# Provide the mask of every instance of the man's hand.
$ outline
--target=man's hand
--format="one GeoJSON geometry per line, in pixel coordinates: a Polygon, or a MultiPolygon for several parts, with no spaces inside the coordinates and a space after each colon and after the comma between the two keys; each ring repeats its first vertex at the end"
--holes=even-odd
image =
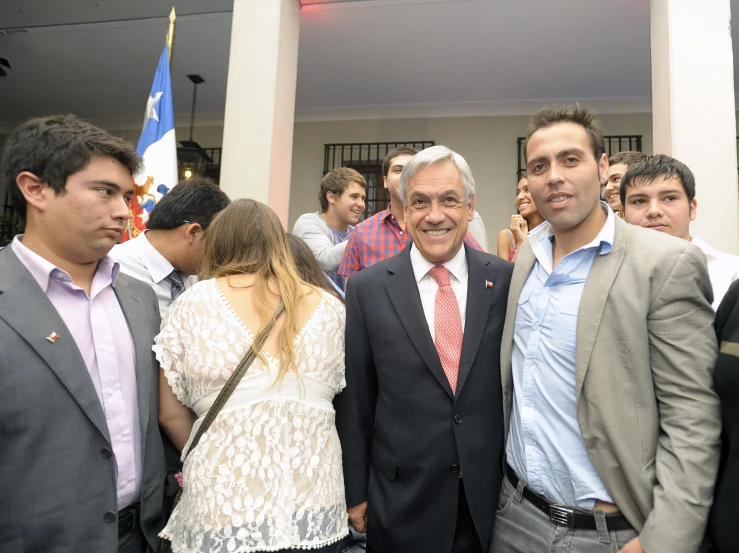
{"type": "Polygon", "coordinates": [[[618,553],[646,553],[644,549],[641,546],[639,538],[637,537],[628,542],[618,553]]]}
{"type": "Polygon", "coordinates": [[[347,509],[349,520],[357,532],[362,533],[366,532],[367,518],[367,501],[347,509]]]}

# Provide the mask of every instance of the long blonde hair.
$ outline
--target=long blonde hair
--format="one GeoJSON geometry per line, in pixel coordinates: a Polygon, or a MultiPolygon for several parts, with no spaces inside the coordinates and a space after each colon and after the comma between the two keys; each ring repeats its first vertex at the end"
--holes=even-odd
{"type": "MultiPolygon", "coordinates": [[[[278,334],[278,347],[280,362],[280,370],[276,381],[281,380],[294,364],[294,339],[298,331],[296,320],[296,309],[305,285],[296,271],[285,232],[279,219],[273,210],[261,203],[250,199],[239,199],[233,201],[215,217],[205,234],[205,255],[200,275],[201,279],[225,277],[232,275],[255,274],[253,299],[260,322],[259,334],[273,315],[273,306],[267,301],[270,279],[274,279],[279,287],[279,294],[284,305],[284,323],[278,334]]],[[[262,361],[267,363],[255,342],[251,347],[262,361]]]]}

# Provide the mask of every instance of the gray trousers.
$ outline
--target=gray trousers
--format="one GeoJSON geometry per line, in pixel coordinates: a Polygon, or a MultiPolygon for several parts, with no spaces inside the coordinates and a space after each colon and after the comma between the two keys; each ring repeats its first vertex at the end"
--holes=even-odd
{"type": "Polygon", "coordinates": [[[490,549],[488,553],[617,553],[624,545],[637,536],[636,530],[607,531],[604,517],[600,519],[603,527],[599,530],[573,529],[552,523],[547,515],[521,496],[525,483],[521,479],[516,489],[505,477],[502,485],[490,549]]]}

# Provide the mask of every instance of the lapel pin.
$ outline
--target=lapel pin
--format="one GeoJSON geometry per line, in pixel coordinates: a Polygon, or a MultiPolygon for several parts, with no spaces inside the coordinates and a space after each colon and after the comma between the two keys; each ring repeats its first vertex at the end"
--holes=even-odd
{"type": "Polygon", "coordinates": [[[485,287],[487,288],[491,288],[493,287],[493,283],[487,280],[485,280],[485,287]]]}
{"type": "Polygon", "coordinates": [[[59,336],[56,332],[52,332],[49,336],[46,337],[47,340],[53,344],[56,342],[59,337],[59,336]]]}

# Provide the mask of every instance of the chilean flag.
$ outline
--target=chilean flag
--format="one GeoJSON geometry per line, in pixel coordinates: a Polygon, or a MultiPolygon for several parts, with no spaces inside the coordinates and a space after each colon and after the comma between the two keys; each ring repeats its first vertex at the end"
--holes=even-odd
{"type": "Polygon", "coordinates": [[[177,154],[174,123],[174,115],[168,54],[168,47],[165,43],[157,68],[150,94],[147,102],[144,127],[137,146],[137,153],[144,158],[144,170],[134,177],[134,196],[130,202],[131,216],[127,230],[121,241],[134,238],[145,229],[148,215],[159,199],[178,183],[177,154]]]}

